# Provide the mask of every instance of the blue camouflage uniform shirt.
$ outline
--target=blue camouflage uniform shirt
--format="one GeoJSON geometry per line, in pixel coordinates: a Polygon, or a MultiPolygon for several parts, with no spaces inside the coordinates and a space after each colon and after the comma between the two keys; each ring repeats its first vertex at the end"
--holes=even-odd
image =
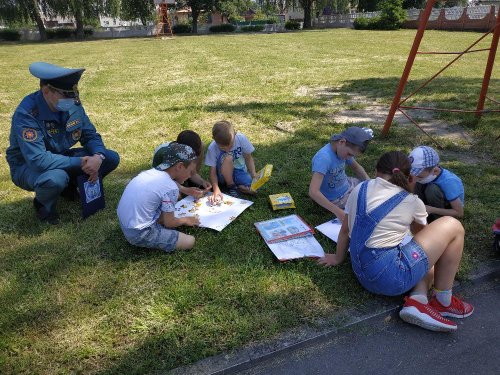
{"type": "Polygon", "coordinates": [[[66,112],[51,112],[40,90],[25,97],[15,111],[12,120],[10,139],[10,145],[6,151],[6,155],[11,171],[18,166],[27,164],[30,169],[39,172],[54,169],[66,169],[80,167],[80,157],[62,155],[79,141],[88,154],[105,153],[105,148],[100,136],[86,114],[82,106],[78,106],[77,111],[70,114],[66,112]]]}

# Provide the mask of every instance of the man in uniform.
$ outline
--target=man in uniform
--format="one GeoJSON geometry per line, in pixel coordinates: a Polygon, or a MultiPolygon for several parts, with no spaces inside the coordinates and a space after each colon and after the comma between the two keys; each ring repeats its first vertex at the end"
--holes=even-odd
{"type": "Polygon", "coordinates": [[[86,114],[80,102],[77,85],[84,69],[70,69],[42,62],[35,62],[30,65],[29,69],[32,75],[40,79],[40,89],[24,98],[15,111],[12,120],[9,146],[6,152],[7,161],[10,167],[12,181],[22,189],[35,192],[34,207],[39,220],[53,224],[58,224],[56,205],[60,195],[74,200],[78,195],[77,190],[76,177],[84,173],[88,175],[91,182],[96,182],[99,176],[104,177],[117,167],[120,159],[118,154],[114,151],[106,149],[100,136],[86,114]],[[70,148],[79,141],[82,148],[70,148]]]}

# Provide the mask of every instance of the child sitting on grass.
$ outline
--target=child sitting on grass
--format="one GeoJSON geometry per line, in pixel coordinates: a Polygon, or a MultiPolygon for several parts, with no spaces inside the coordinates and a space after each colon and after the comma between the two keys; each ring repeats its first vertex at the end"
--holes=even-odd
{"type": "Polygon", "coordinates": [[[195,173],[189,178],[185,185],[178,184],[180,192],[183,194],[192,196],[196,198],[202,198],[212,187],[211,183],[201,177],[200,172],[204,155],[204,146],[199,135],[195,132],[191,130],[184,130],[177,135],[177,143],[188,145],[193,149],[197,157],[195,173]]]}
{"type": "Polygon", "coordinates": [[[244,134],[235,132],[233,125],[228,121],[223,120],[215,123],[212,130],[213,140],[209,146],[205,160],[205,164],[210,167],[210,178],[213,188],[213,194],[209,199],[212,204],[222,199],[220,187],[225,186],[229,195],[234,197],[238,197],[240,192],[247,194],[256,194],[250,188],[253,179],[256,175],[254,160],[251,154],[255,150],[253,146],[244,134]]]}
{"type": "Polygon", "coordinates": [[[360,181],[369,179],[369,177],[361,165],[354,160],[354,157],[359,155],[365,151],[368,144],[373,136],[371,130],[357,127],[349,127],[341,133],[332,136],[329,143],[319,150],[312,159],[312,176],[309,188],[309,195],[315,202],[335,215],[339,220],[343,221],[344,215],[343,209],[351,191],[360,181]],[[345,170],[346,164],[351,168],[354,173],[359,179],[351,177],[347,177],[345,170]]]}
{"type": "Polygon", "coordinates": [[[174,217],[175,207],[179,194],[179,189],[177,183],[181,184],[196,172],[196,155],[192,148],[186,145],[172,142],[157,149],[154,156],[153,168],[142,172],[131,180],[126,187],[118,205],[117,212],[121,228],[128,242],[135,246],[149,248],[157,248],[171,253],[174,249],[189,249],[194,246],[195,240],[193,236],[185,234],[173,229],[182,225],[192,226],[199,225],[199,217],[188,217],[178,218],[174,217]]]}
{"type": "Polygon", "coordinates": [[[376,178],[359,184],[351,193],[346,205],[345,216],[339,235],[336,253],[326,255],[317,262],[327,266],[337,265],[344,261],[349,248],[352,268],[360,284],[372,293],[393,296],[409,292],[399,316],[405,321],[433,331],[455,331],[458,325],[445,317],[464,318],[472,314],[474,310],[473,306],[460,300],[452,294],[452,285],[462,257],[464,242],[464,229],[459,221],[449,216],[440,218],[426,226],[426,212],[424,204],[419,198],[411,193],[414,187],[414,177],[410,175],[410,162],[406,154],[398,151],[392,151],[381,156],[376,165],[376,178]],[[411,231],[414,235],[413,239],[405,245],[401,245],[402,240],[411,231]],[[434,288],[430,301],[427,294],[432,284],[434,288]]]}
{"type": "Polygon", "coordinates": [[[439,166],[439,156],[433,148],[426,146],[419,146],[412,151],[409,156],[411,163],[411,175],[416,177],[416,181],[415,192],[426,205],[426,210],[429,215],[428,222],[431,222],[442,216],[450,216],[459,218],[463,217],[464,211],[464,187],[460,178],[452,172],[444,168],[439,166]]]}

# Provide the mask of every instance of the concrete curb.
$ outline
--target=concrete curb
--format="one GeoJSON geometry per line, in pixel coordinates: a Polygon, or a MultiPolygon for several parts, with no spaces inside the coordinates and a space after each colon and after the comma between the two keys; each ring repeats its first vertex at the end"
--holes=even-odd
{"type": "MultiPolygon", "coordinates": [[[[377,298],[373,299],[362,313],[354,309],[342,312],[336,318],[338,326],[330,324],[326,327],[318,328],[302,327],[288,331],[273,340],[251,345],[236,351],[207,358],[190,365],[177,368],[170,371],[170,375],[227,375],[248,369],[279,354],[284,354],[312,345],[324,342],[348,330],[372,324],[397,314],[400,304],[377,298]]],[[[455,283],[454,290],[465,294],[469,290],[474,290],[478,285],[500,278],[500,260],[494,260],[483,263],[468,280],[455,283]]]]}

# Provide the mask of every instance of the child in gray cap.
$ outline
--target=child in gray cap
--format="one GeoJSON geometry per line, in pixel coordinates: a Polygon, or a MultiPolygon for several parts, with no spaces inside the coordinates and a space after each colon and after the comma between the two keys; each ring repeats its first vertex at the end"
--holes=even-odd
{"type": "Polygon", "coordinates": [[[373,137],[371,129],[367,129],[358,127],[349,127],[339,134],[333,135],[328,143],[319,150],[312,159],[312,176],[309,188],[309,196],[318,204],[332,213],[342,221],[344,217],[344,208],[350,193],[355,186],[362,180],[367,180],[369,177],[362,166],[354,160],[354,157],[359,155],[364,152],[369,142],[373,137]],[[348,177],[345,172],[346,165],[351,168],[357,178],[348,177]]]}
{"type": "Polygon", "coordinates": [[[125,189],[118,205],[117,212],[122,231],[129,243],[138,247],[155,248],[170,252],[176,249],[189,249],[194,246],[195,240],[193,236],[185,234],[173,229],[182,225],[193,226],[199,225],[199,217],[186,217],[178,218],[174,216],[176,203],[179,195],[179,189],[176,182],[181,184],[195,173],[197,156],[191,147],[177,142],[171,142],[162,145],[155,150],[153,161],[153,168],[142,172],[131,180],[125,189]]]}

